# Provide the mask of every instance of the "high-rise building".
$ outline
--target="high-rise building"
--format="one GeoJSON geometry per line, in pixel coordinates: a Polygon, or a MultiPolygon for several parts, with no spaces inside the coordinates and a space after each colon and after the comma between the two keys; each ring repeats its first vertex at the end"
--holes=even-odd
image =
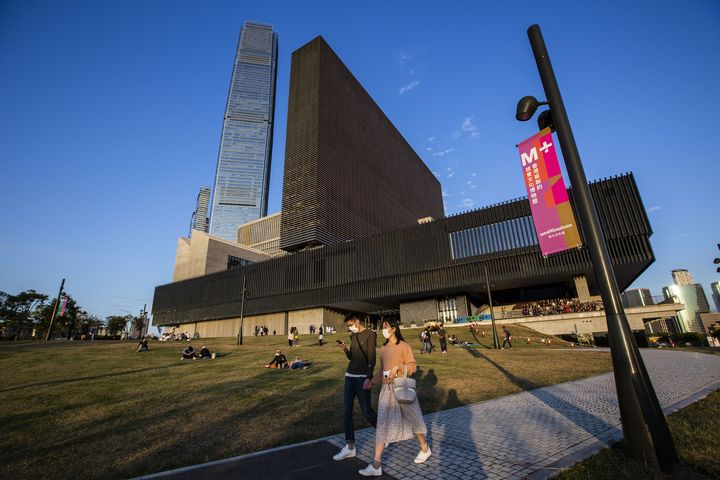
{"type": "Polygon", "coordinates": [[[412,225],[427,217],[438,219],[444,216],[440,184],[433,174],[322,37],[318,37],[292,53],[288,110],[286,150],[280,230],[280,248],[290,252],[316,246],[335,244],[412,225]]]}
{"type": "Polygon", "coordinates": [[[211,189],[207,186],[202,186],[197,197],[196,208],[192,216],[191,226],[191,230],[196,230],[207,233],[209,226],[208,211],[211,189]]]}
{"type": "Polygon", "coordinates": [[[209,231],[211,235],[235,242],[239,225],[267,215],[267,208],[271,159],[277,64],[277,34],[270,25],[246,22],[241,29],[226,107],[214,185],[209,231]]]}
{"type": "Polygon", "coordinates": [[[709,304],[703,288],[701,284],[693,283],[692,275],[686,270],[673,270],[672,274],[675,284],[663,288],[663,294],[667,299],[673,298],[685,305],[685,309],[678,312],[678,323],[683,332],[695,332],[702,333],[706,331],[700,318],[700,314],[709,312],[709,304]]]}
{"type": "Polygon", "coordinates": [[[649,305],[653,305],[654,303],[650,290],[645,288],[639,289],[631,289],[624,291],[621,295],[621,300],[625,308],[639,307],[649,305]]]}
{"type": "Polygon", "coordinates": [[[720,312],[720,282],[714,282],[710,284],[712,293],[713,303],[714,301],[716,311],[720,312]]]}
{"type": "Polygon", "coordinates": [[[672,271],[673,281],[675,285],[689,285],[694,284],[693,278],[689,271],[685,269],[676,269],[672,271]]]}

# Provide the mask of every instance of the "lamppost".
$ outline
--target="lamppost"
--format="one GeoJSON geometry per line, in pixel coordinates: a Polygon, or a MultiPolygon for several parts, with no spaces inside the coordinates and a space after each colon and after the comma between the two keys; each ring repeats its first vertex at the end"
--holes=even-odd
{"type": "Polygon", "coordinates": [[[243,345],[243,335],[244,313],[244,305],[246,293],[246,276],[243,276],[243,280],[241,298],[240,326],[237,341],[237,345],[243,345]]]}
{"type": "Polygon", "coordinates": [[[486,287],[488,298],[491,318],[493,345],[494,350],[500,348],[499,340],[496,328],[492,299],[487,267],[485,265],[484,270],[486,282],[486,287]]]}
{"type": "Polygon", "coordinates": [[[661,408],[630,328],[621,302],[616,280],[607,247],[567,115],[539,25],[532,25],[527,31],[548,102],[539,102],[533,97],[524,97],[518,102],[516,116],[518,121],[526,121],[533,117],[538,105],[549,104],[551,121],[555,127],[572,187],[579,222],[588,247],[605,309],[610,347],[623,431],[629,452],[653,469],[661,468],[665,470],[678,463],[677,452],[661,408]]]}
{"type": "Polygon", "coordinates": [[[53,324],[57,310],[63,291],[65,279],[63,278],[60,286],[58,295],[56,298],[53,309],[48,329],[45,340],[48,341],[50,337],[53,324]]]}

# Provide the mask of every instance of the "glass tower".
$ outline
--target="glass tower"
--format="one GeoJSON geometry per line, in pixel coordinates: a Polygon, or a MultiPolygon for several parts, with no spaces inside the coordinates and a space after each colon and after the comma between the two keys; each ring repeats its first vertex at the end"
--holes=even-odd
{"type": "Polygon", "coordinates": [[[198,194],[196,205],[196,209],[192,215],[191,230],[198,230],[207,233],[208,231],[208,211],[211,189],[207,186],[202,186],[198,194]]]}
{"type": "Polygon", "coordinates": [[[209,231],[211,235],[235,242],[237,238],[237,227],[243,223],[266,216],[270,173],[277,64],[277,34],[270,25],[246,22],[241,29],[226,107],[214,185],[209,231]]]}

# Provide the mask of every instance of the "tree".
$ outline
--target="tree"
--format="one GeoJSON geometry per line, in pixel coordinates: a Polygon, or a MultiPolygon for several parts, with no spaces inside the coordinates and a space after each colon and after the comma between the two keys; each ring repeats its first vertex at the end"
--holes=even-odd
{"type": "Polygon", "coordinates": [[[22,336],[24,331],[31,323],[31,319],[36,309],[40,308],[48,298],[47,295],[39,293],[34,290],[27,290],[14,295],[9,294],[5,292],[0,292],[0,317],[3,327],[14,329],[14,338],[16,340],[22,336]]]}
{"type": "Polygon", "coordinates": [[[107,317],[107,327],[108,335],[113,336],[119,333],[124,331],[128,322],[132,319],[132,315],[123,316],[116,315],[107,317]]]}

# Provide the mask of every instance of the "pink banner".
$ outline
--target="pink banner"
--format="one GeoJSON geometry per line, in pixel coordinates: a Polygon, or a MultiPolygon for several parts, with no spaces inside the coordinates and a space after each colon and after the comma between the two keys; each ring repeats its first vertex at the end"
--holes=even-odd
{"type": "Polygon", "coordinates": [[[560,168],[552,134],[549,128],[518,144],[522,167],[533,219],[541,251],[544,256],[581,246],[577,223],[571,208],[560,168]]]}

